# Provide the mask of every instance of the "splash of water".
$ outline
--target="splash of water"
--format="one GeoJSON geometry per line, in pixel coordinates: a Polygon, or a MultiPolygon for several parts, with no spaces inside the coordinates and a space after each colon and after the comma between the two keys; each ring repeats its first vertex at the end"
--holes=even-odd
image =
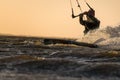
{"type": "Polygon", "coordinates": [[[84,42],[97,44],[100,45],[105,48],[112,49],[120,49],[120,24],[119,26],[113,27],[108,26],[108,27],[101,29],[95,30],[90,32],[81,39],[80,41],[84,42]]]}

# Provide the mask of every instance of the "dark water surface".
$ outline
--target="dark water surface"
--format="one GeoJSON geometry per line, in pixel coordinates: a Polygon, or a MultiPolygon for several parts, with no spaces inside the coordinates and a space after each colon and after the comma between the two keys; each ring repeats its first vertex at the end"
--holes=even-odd
{"type": "Polygon", "coordinates": [[[120,49],[115,50],[99,48],[91,48],[79,46],[71,45],[60,44],[52,45],[46,45],[42,44],[42,40],[38,38],[34,38],[14,37],[3,37],[3,35],[0,39],[0,80],[120,80],[120,49]]]}

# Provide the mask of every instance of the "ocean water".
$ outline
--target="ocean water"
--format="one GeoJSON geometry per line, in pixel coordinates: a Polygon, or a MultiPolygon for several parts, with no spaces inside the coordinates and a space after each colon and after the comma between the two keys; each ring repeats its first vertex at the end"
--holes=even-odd
{"type": "Polygon", "coordinates": [[[96,44],[96,45],[100,46],[97,48],[93,48],[81,46],[79,46],[72,44],[56,44],[44,45],[42,39],[43,38],[37,38],[21,37],[17,37],[1,36],[0,39],[0,80],[120,80],[120,26],[115,26],[117,27],[107,27],[103,29],[99,29],[94,31],[92,31],[83,37],[77,40],[77,41],[96,44]]]}

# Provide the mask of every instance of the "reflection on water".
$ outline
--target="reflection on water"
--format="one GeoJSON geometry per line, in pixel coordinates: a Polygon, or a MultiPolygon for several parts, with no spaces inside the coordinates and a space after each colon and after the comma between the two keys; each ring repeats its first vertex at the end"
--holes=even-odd
{"type": "Polygon", "coordinates": [[[119,80],[120,78],[120,65],[119,60],[120,62],[120,49],[109,49],[111,50],[102,47],[96,48],[91,48],[73,45],[65,45],[61,44],[51,45],[45,45],[42,43],[42,39],[36,38],[13,37],[5,37],[1,36],[0,41],[0,79],[3,80],[119,80]]]}

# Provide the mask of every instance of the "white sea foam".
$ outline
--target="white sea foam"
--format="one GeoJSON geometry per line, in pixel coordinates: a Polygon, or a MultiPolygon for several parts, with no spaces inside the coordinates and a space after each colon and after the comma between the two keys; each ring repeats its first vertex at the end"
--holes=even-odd
{"type": "Polygon", "coordinates": [[[119,26],[113,27],[108,26],[108,27],[101,29],[95,30],[90,32],[81,39],[80,40],[80,41],[85,42],[97,44],[101,46],[102,47],[110,49],[120,49],[120,24],[119,26]]]}

